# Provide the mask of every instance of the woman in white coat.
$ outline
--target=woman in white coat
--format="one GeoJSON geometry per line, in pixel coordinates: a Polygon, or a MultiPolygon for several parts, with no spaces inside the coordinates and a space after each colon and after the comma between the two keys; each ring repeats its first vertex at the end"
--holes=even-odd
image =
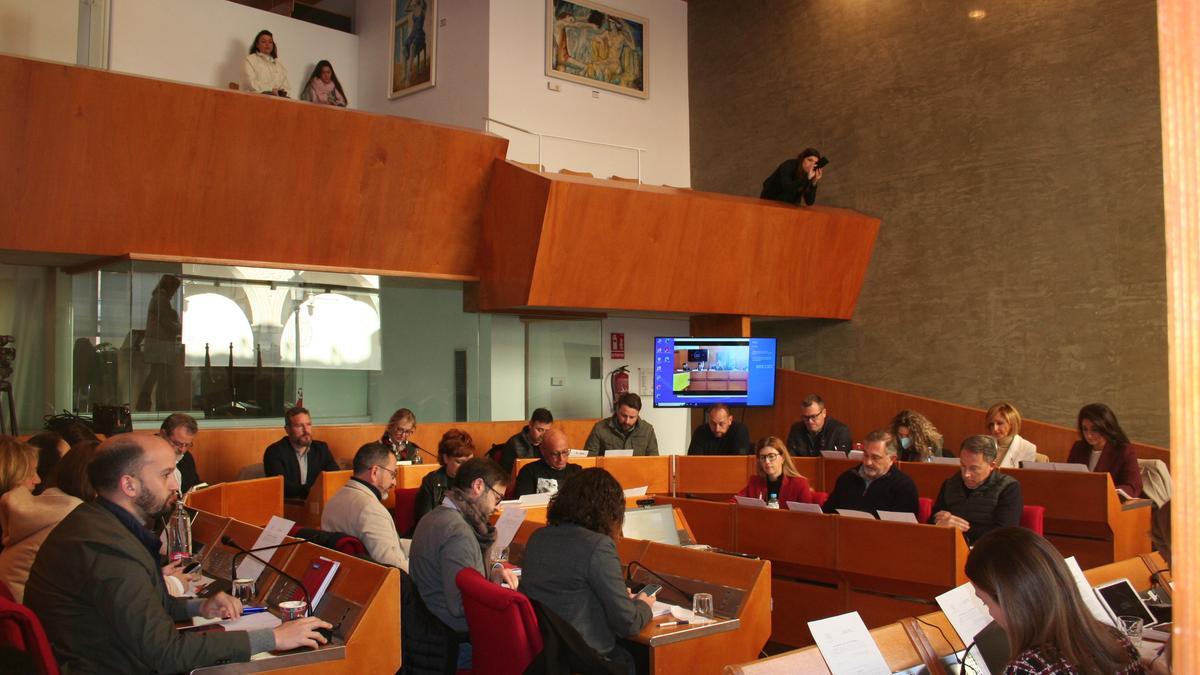
{"type": "Polygon", "coordinates": [[[1019,435],[1021,417],[1019,411],[1008,402],[1000,402],[991,406],[986,413],[986,424],[988,433],[996,439],[999,450],[997,459],[999,468],[1019,468],[1022,461],[1036,461],[1036,446],[1019,435]]]}

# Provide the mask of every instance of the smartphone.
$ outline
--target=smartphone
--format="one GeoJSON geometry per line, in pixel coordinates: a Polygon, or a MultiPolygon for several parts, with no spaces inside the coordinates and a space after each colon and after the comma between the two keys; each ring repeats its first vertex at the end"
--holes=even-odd
{"type": "Polygon", "coordinates": [[[820,157],[814,168],[820,169],[824,168],[828,164],[830,160],[826,157],[820,157]]]}
{"type": "Polygon", "coordinates": [[[191,574],[200,568],[202,562],[194,561],[187,566],[182,570],[186,574],[191,574]]]}
{"type": "Polygon", "coordinates": [[[661,590],[662,586],[658,584],[648,584],[641,588],[639,592],[648,596],[654,596],[661,590]]]}

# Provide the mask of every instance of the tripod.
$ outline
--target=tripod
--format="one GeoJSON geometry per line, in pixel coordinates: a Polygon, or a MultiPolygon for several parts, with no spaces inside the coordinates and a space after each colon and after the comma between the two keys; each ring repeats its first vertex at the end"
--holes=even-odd
{"type": "Polygon", "coordinates": [[[0,383],[0,434],[10,434],[15,436],[19,434],[15,410],[14,397],[12,383],[3,379],[0,383]],[[5,394],[7,394],[7,400],[8,418],[11,423],[11,432],[7,431],[7,427],[2,404],[5,394]]]}
{"type": "Polygon", "coordinates": [[[0,335],[0,434],[18,435],[13,389],[12,384],[9,380],[13,372],[13,363],[16,351],[12,344],[16,341],[12,335],[0,335]],[[7,431],[2,403],[5,394],[7,394],[7,400],[8,418],[11,424],[11,432],[7,431]]]}

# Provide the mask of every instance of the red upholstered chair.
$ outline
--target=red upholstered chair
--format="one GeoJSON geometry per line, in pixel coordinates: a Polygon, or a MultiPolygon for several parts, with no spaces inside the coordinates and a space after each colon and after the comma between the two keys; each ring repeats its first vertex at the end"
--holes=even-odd
{"type": "Polygon", "coordinates": [[[815,491],[811,491],[810,494],[809,503],[815,504],[823,507],[829,496],[829,492],[815,491]]]}
{"type": "MultiPolygon", "coordinates": [[[[49,643],[40,622],[31,610],[7,597],[2,597],[0,601],[0,644],[29,654],[39,675],[58,675],[60,672],[49,643]]],[[[10,595],[7,587],[0,583],[4,588],[4,595],[10,595]]]]}
{"type": "Polygon", "coordinates": [[[1045,506],[1024,505],[1020,521],[1020,526],[1031,530],[1039,535],[1044,535],[1044,522],[1045,506]]]}
{"type": "Polygon", "coordinates": [[[311,528],[306,528],[299,525],[293,525],[289,532],[289,536],[295,537],[350,555],[369,560],[369,554],[359,538],[343,533],[332,533],[311,528]]]}
{"type": "Polygon", "coordinates": [[[529,600],[522,594],[485,580],[474,568],[464,568],[456,575],[456,583],[462,595],[464,609],[471,635],[473,671],[493,675],[520,675],[543,649],[543,643],[537,620],[529,600]]]}
{"type": "Polygon", "coordinates": [[[406,533],[411,533],[415,526],[415,500],[420,488],[408,488],[404,489],[395,489],[395,504],[393,512],[393,516],[397,532],[406,537],[406,533]]]}
{"type": "Polygon", "coordinates": [[[919,523],[928,523],[932,514],[933,500],[926,497],[919,497],[918,501],[919,503],[917,517],[919,523]]]}

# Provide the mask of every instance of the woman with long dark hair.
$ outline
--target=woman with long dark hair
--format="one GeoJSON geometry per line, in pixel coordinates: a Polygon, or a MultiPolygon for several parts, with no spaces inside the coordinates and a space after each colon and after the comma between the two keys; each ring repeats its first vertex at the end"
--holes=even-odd
{"type": "Polygon", "coordinates": [[[301,99],[312,103],[342,107],[347,106],[347,98],[329,60],[321,60],[316,65],[301,95],[301,99]]]}
{"type": "Polygon", "coordinates": [[[621,530],[624,519],[625,500],[621,486],[609,472],[599,467],[583,470],[564,482],[549,504],[546,526],[531,534],[525,549],[520,590],[577,629],[584,640],[604,658],[632,673],[634,666],[633,657],[616,643],[617,638],[637,634],[652,618],[653,597],[641,594],[631,597],[626,586],[614,539],[621,530]]]}
{"type": "Polygon", "coordinates": [[[1136,454],[1114,413],[1106,404],[1094,403],[1083,406],[1078,413],[1077,426],[1081,439],[1072,446],[1066,462],[1086,465],[1090,471],[1109,473],[1112,477],[1114,485],[1133,499],[1142,495],[1142,481],[1136,454]]]}
{"type": "Polygon", "coordinates": [[[278,49],[271,32],[264,29],[256,35],[243,64],[243,86],[246,91],[283,97],[287,97],[290,87],[287,70],[278,59],[278,49]]]}
{"type": "Polygon", "coordinates": [[[1059,552],[1044,539],[1028,529],[1009,527],[995,530],[981,538],[973,547],[966,562],[965,573],[994,619],[1006,632],[1010,647],[1009,662],[1004,671],[1005,675],[1108,674],[1137,674],[1145,672],[1136,650],[1117,630],[1098,621],[1084,605],[1072,576],[1059,552]]]}

